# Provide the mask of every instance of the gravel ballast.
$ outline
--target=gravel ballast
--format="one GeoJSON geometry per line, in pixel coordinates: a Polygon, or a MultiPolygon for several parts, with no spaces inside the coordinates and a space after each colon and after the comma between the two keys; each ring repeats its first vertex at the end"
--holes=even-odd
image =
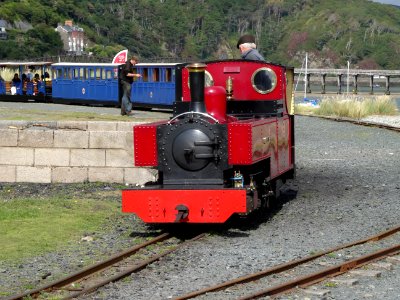
{"type": "MultiPolygon", "coordinates": [[[[138,274],[131,275],[131,281],[114,284],[87,298],[94,299],[168,299],[199,288],[218,283],[303,256],[376,234],[399,224],[400,183],[399,179],[400,161],[400,136],[398,132],[309,117],[296,117],[296,143],[297,177],[287,188],[290,194],[297,192],[296,197],[285,203],[282,208],[265,219],[246,228],[230,228],[184,249],[138,274]]],[[[364,279],[355,287],[339,286],[331,290],[329,299],[400,299],[400,287],[395,283],[400,281],[400,265],[392,271],[384,272],[380,279],[364,279]]],[[[229,295],[225,294],[221,299],[236,299],[241,293],[229,295]]],[[[217,295],[207,295],[204,299],[216,299],[217,295]]],[[[305,296],[311,300],[314,296],[305,296]]]]}
{"type": "MultiPolygon", "coordinates": [[[[296,153],[297,177],[285,187],[285,197],[282,207],[265,217],[235,226],[213,229],[207,237],[186,247],[122,281],[108,285],[84,299],[169,299],[188,292],[260,270],[307,255],[376,234],[389,228],[399,225],[400,205],[400,132],[310,117],[296,117],[296,153]]],[[[43,274],[52,273],[72,271],[79,263],[72,247],[61,252],[48,254],[44,257],[35,258],[31,263],[12,266],[0,262],[0,287],[15,287],[27,278],[38,284],[43,283],[35,268],[41,269],[43,274]]],[[[390,271],[383,271],[380,278],[364,278],[355,286],[338,286],[331,289],[326,299],[400,299],[400,264],[390,271]]],[[[135,236],[150,234],[153,229],[144,225],[134,216],[127,216],[126,220],[107,234],[97,236],[94,241],[80,244],[81,252],[90,256],[109,251],[114,252],[130,243],[132,237],[122,233],[130,232],[135,236]]],[[[223,294],[207,295],[201,299],[236,299],[242,295],[239,290],[233,289],[223,294]]],[[[296,294],[281,299],[321,299],[319,296],[296,294]]]]}

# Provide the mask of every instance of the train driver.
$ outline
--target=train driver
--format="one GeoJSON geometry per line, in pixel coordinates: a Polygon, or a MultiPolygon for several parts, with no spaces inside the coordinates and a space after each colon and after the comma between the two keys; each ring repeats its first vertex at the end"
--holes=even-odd
{"type": "Polygon", "coordinates": [[[240,37],[237,43],[237,48],[240,50],[242,59],[254,60],[258,60],[265,61],[264,57],[260,54],[256,48],[255,39],[254,35],[247,34],[240,37]]]}

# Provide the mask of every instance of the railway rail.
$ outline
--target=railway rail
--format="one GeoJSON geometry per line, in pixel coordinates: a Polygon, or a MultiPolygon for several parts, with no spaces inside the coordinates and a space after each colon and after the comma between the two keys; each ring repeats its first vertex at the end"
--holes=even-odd
{"type": "Polygon", "coordinates": [[[21,300],[27,297],[37,298],[42,294],[48,295],[55,294],[62,299],[72,299],[79,296],[90,293],[107,284],[121,279],[133,273],[141,270],[150,264],[190,243],[203,237],[205,234],[200,234],[190,239],[184,241],[172,247],[167,247],[167,249],[144,260],[136,261],[130,261],[127,259],[132,257],[140,250],[152,245],[170,240],[173,236],[169,233],[163,233],[157,237],[119,253],[103,261],[85,268],[77,272],[38,288],[30,291],[9,297],[7,300],[21,300]]]}
{"type": "MultiPolygon", "coordinates": [[[[396,245],[347,261],[304,276],[300,276],[288,281],[274,285],[266,289],[260,290],[239,299],[256,299],[265,296],[277,296],[281,294],[289,292],[298,287],[305,287],[322,281],[329,277],[334,277],[377,260],[400,253],[400,243],[396,245]]],[[[240,277],[214,286],[209,287],[176,297],[174,300],[183,300],[190,299],[207,294],[225,290],[230,287],[257,281],[268,276],[281,273],[285,271],[290,271],[299,266],[303,266],[307,263],[314,261],[319,258],[338,251],[352,247],[357,246],[371,242],[375,242],[396,234],[400,231],[400,226],[396,227],[381,233],[367,238],[343,245],[302,258],[272,267],[259,272],[240,277]]]]}

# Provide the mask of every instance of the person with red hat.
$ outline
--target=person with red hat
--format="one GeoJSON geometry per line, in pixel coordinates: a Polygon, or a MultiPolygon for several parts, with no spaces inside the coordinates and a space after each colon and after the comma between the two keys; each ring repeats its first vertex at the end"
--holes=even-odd
{"type": "Polygon", "coordinates": [[[237,44],[237,48],[240,50],[242,59],[253,60],[258,60],[265,61],[264,57],[260,54],[256,48],[255,39],[254,35],[248,34],[244,34],[246,35],[241,36],[238,41],[237,44]]]}

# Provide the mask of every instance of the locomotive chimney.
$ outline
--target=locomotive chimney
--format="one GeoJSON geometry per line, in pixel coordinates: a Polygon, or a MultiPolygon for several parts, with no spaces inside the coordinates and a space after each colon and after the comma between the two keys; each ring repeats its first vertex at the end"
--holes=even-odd
{"type": "Polygon", "coordinates": [[[189,73],[189,78],[191,97],[191,101],[190,110],[196,112],[206,112],[204,98],[205,76],[206,65],[202,63],[194,63],[187,66],[189,73]]]}

